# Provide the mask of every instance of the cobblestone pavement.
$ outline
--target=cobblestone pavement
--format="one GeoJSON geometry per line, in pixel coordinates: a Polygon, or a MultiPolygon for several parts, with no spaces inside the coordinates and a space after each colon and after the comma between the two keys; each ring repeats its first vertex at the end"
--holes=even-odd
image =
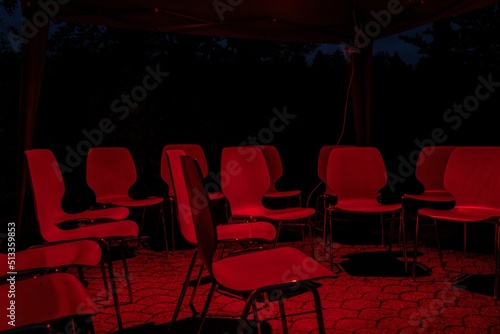
{"type": "MultiPolygon", "coordinates": [[[[320,289],[325,325],[328,333],[500,333],[500,300],[493,298],[493,279],[494,267],[493,252],[474,252],[474,248],[465,255],[461,249],[448,249],[444,251],[445,270],[441,269],[436,248],[425,243],[419,246],[417,278],[411,279],[411,258],[413,249],[409,242],[409,272],[405,273],[401,247],[394,246],[392,253],[388,253],[387,247],[375,244],[358,244],[344,240],[333,245],[336,278],[323,280],[320,289]]],[[[123,279],[118,281],[124,330],[120,333],[166,333],[194,250],[189,248],[168,253],[141,248],[135,250],[128,260],[134,299],[130,304],[123,279]]],[[[203,333],[235,334],[243,301],[215,292],[203,333]]],[[[285,305],[290,333],[317,333],[317,326],[313,309],[312,297],[308,293],[286,300],[285,305]]],[[[102,282],[99,269],[88,268],[86,272],[90,293],[97,302],[100,311],[94,318],[96,333],[119,333],[111,301],[102,298],[102,282]]],[[[261,318],[267,318],[262,325],[262,333],[283,333],[278,306],[259,304],[261,318]]],[[[189,291],[175,327],[175,333],[192,333],[196,322],[187,303],[191,289],[189,291]]],[[[197,310],[201,310],[210,284],[205,280],[197,292],[194,304],[197,310]]],[[[310,243],[299,240],[280,242],[277,246],[294,246],[311,255],[310,243]]],[[[327,266],[322,239],[316,236],[314,252],[321,264],[327,266]]],[[[119,274],[124,274],[118,260],[115,268],[119,274]]],[[[258,332],[250,328],[247,333],[258,332]]]]}

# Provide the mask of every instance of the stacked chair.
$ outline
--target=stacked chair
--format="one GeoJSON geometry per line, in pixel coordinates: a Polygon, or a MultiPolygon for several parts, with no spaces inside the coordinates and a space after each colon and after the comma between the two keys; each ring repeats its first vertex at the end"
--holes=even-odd
{"type": "MultiPolygon", "coordinates": [[[[197,246],[197,240],[193,218],[190,210],[204,210],[204,207],[193,207],[189,200],[188,196],[193,189],[187,188],[185,180],[186,176],[185,171],[183,170],[181,161],[186,155],[184,151],[180,150],[167,150],[165,154],[166,155],[165,162],[168,166],[169,171],[175,198],[177,220],[179,224],[179,229],[183,238],[191,245],[197,246]]],[[[219,224],[215,227],[217,235],[217,244],[222,246],[220,257],[223,257],[224,246],[230,244],[237,244],[247,248],[252,246],[257,247],[267,244],[272,244],[276,237],[276,230],[274,226],[267,222],[252,222],[250,223],[241,223],[219,224]]],[[[197,249],[193,254],[179,298],[170,325],[170,331],[175,324],[183,302],[191,278],[195,263],[199,256],[199,252],[197,249]]],[[[200,282],[201,276],[204,268],[210,269],[204,266],[204,261],[200,267],[195,286],[190,299],[189,306],[195,315],[196,311],[193,304],[196,289],[200,282]]],[[[201,192],[197,194],[199,201],[199,206],[205,204],[204,199],[205,192],[201,192]]],[[[197,160],[195,160],[197,166],[200,170],[197,160]]],[[[194,176],[198,177],[198,173],[194,176]]]]}
{"type": "MultiPolygon", "coordinates": [[[[73,240],[90,239],[100,243],[103,254],[102,260],[108,265],[112,294],[119,328],[123,329],[119,309],[119,302],[115,282],[115,273],[110,252],[110,248],[115,246],[119,247],[130,299],[131,302],[133,298],[128,272],[127,260],[125,254],[125,247],[131,242],[137,242],[139,230],[136,222],[124,219],[129,216],[129,209],[121,207],[116,207],[104,209],[89,210],[75,213],[69,213],[64,210],[61,205],[65,190],[64,180],[58,164],[51,150],[45,149],[34,149],[25,151],[28,164],[38,226],[42,237],[46,242],[55,243],[63,243],[73,240]]],[[[84,250],[77,248],[78,243],[60,244],[61,254],[55,259],[47,259],[51,261],[61,260],[72,255],[82,254],[84,250]]],[[[87,257],[91,255],[93,248],[89,248],[87,257]]],[[[46,263],[40,259],[41,264],[46,263]]],[[[105,273],[103,269],[103,278],[105,273]]],[[[41,247],[38,251],[42,251],[41,247]]]]}
{"type": "MultiPolygon", "coordinates": [[[[404,225],[403,212],[401,203],[395,203],[385,204],[380,201],[380,190],[387,184],[387,173],[384,161],[379,150],[374,147],[347,147],[330,151],[327,172],[327,187],[335,192],[337,199],[336,203],[326,207],[326,214],[329,222],[330,240],[332,240],[332,225],[337,219],[339,213],[351,215],[369,215],[380,216],[382,243],[384,243],[384,221],[389,217],[391,224],[388,251],[392,251],[392,240],[395,221],[399,221],[399,227],[402,232],[404,245],[403,244],[405,272],[407,268],[406,244],[404,238],[404,225]]],[[[329,247],[330,253],[330,270],[333,266],[333,247],[329,247]]]]}
{"type": "Polygon", "coordinates": [[[264,300],[278,303],[284,333],[288,332],[285,309],[285,300],[304,293],[310,292],[313,297],[314,309],[310,312],[315,312],[319,333],[326,333],[324,325],[321,302],[319,291],[320,281],[335,278],[333,273],[302,252],[292,247],[283,247],[254,251],[220,258],[215,254],[220,240],[219,231],[213,223],[208,205],[208,197],[199,195],[204,193],[202,178],[198,164],[191,157],[180,156],[181,165],[184,176],[184,187],[190,209],[184,211],[188,219],[192,220],[196,235],[196,242],[198,255],[210,275],[212,283],[195,333],[202,333],[204,321],[208,313],[212,297],[215,292],[230,294],[245,301],[236,333],[253,331],[247,320],[249,313],[253,311],[256,331],[260,333],[260,324],[263,319],[259,318],[257,303],[264,300]],[[305,264],[308,268],[307,275],[298,275],[291,272],[290,268],[302,268],[305,264]]]}
{"type": "Polygon", "coordinates": [[[131,153],[126,147],[94,147],[89,150],[87,158],[86,169],[86,180],[89,187],[94,191],[97,203],[105,207],[115,206],[122,207],[126,207],[130,209],[142,208],[142,216],[139,233],[139,237],[143,238],[143,233],[146,213],[146,209],[152,207],[157,207],[159,211],[158,222],[162,221],[164,243],[167,256],[169,249],[167,237],[167,229],[164,215],[163,206],[164,198],[159,196],[151,196],[144,198],[132,198],[130,195],[130,190],[137,180],[137,169],[131,153]]]}
{"type": "Polygon", "coordinates": [[[480,146],[471,146],[469,147],[458,147],[453,150],[448,160],[444,175],[444,186],[454,199],[455,203],[451,209],[439,209],[427,207],[418,209],[416,219],[415,239],[414,248],[412,274],[415,279],[417,262],[419,226],[421,219],[430,219],[434,222],[438,244],[438,251],[441,267],[446,268],[439,242],[438,223],[443,221],[461,224],[483,224],[488,223],[494,225],[494,254],[495,262],[494,297],[498,298],[500,287],[500,186],[500,172],[498,168],[500,161],[500,147],[480,146]]]}
{"type": "MultiPolygon", "coordinates": [[[[182,143],[180,144],[168,144],[163,147],[160,163],[160,175],[162,179],[168,187],[168,193],[167,197],[170,207],[171,227],[175,226],[175,193],[168,162],[166,153],[171,150],[181,150],[183,153],[192,157],[199,163],[205,181],[209,174],[207,159],[203,149],[200,144],[188,143],[182,143]]],[[[212,209],[216,203],[223,202],[225,210],[225,220],[228,220],[228,209],[227,202],[223,193],[215,189],[218,185],[216,184],[217,180],[213,180],[207,185],[213,187],[212,191],[208,191],[208,193],[212,209]]],[[[175,250],[175,239],[172,233],[172,249],[175,250]]]]}
{"type": "Polygon", "coordinates": [[[281,209],[269,209],[263,205],[263,199],[270,186],[270,179],[269,170],[264,156],[261,149],[256,146],[241,146],[237,147],[227,147],[223,148],[221,158],[221,173],[227,180],[221,184],[221,189],[229,203],[230,211],[230,221],[269,221],[277,224],[277,236],[274,243],[277,243],[281,228],[284,226],[299,226],[308,228],[312,255],[314,258],[314,242],[312,232],[312,222],[311,218],[315,213],[315,209],[298,206],[292,206],[281,209]]]}

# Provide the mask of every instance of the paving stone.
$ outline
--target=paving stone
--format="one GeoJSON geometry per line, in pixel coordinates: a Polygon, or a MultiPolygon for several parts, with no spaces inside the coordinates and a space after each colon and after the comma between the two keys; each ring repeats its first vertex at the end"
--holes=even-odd
{"type": "MultiPolygon", "coordinates": [[[[455,272],[441,269],[436,249],[422,244],[418,251],[423,253],[417,260],[432,269],[429,273],[414,280],[399,267],[389,275],[352,275],[347,271],[340,271],[337,278],[323,281],[319,290],[327,334],[389,334],[402,333],[409,334],[434,333],[493,334],[500,333],[500,301],[487,294],[473,290],[473,284],[465,281],[460,270],[466,269],[468,275],[491,275],[493,267],[492,256],[471,254],[464,258],[461,250],[446,250],[445,257],[447,263],[455,272]]],[[[170,253],[167,260],[164,253],[142,249],[129,259],[129,265],[134,301],[130,304],[124,278],[120,277],[118,287],[121,314],[125,329],[122,333],[166,333],[193,253],[193,249],[179,250],[170,253]]],[[[206,323],[206,333],[234,334],[245,301],[215,291],[206,323]]],[[[99,307],[98,313],[94,318],[96,334],[119,333],[111,297],[105,299],[105,292],[99,268],[87,268],[85,272],[88,283],[88,291],[99,307]]],[[[314,303],[310,294],[304,294],[284,301],[290,333],[299,334],[317,334],[316,314],[311,313],[314,303]]],[[[352,261],[353,254],[359,259],[371,252],[385,253],[386,248],[378,245],[359,245],[351,244],[336,245],[334,261],[345,265],[346,261],[352,261]]],[[[282,334],[278,305],[260,308],[259,318],[272,317],[262,322],[263,334],[282,334]]],[[[190,286],[178,317],[176,333],[191,333],[197,321],[187,305],[192,291],[190,286]]],[[[199,286],[193,303],[198,311],[202,309],[210,286],[204,277],[203,284],[199,286]]],[[[307,251],[308,243],[298,242],[282,243],[307,251]]],[[[123,275],[121,264],[116,262],[117,275],[123,275]]],[[[328,261],[320,263],[328,268],[328,261]]],[[[195,268],[193,276],[199,271],[195,268]]],[[[254,320],[251,314],[248,320],[254,320]]]]}

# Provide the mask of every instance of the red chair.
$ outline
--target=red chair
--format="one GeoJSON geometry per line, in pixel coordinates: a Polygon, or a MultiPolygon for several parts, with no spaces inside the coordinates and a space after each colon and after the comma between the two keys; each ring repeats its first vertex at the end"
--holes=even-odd
{"type": "Polygon", "coordinates": [[[301,197],[301,190],[297,189],[287,190],[281,190],[277,189],[277,183],[279,179],[283,176],[283,167],[282,162],[279,151],[275,146],[269,145],[260,145],[256,147],[261,149],[267,164],[269,170],[270,182],[270,186],[266,193],[264,194],[264,198],[273,199],[288,199],[296,197],[298,201],[298,204],[300,207],[302,202],[301,197]]]}
{"type": "Polygon", "coordinates": [[[185,156],[180,158],[185,178],[185,187],[190,206],[183,211],[192,219],[196,234],[198,255],[207,269],[212,279],[212,284],[204,306],[198,326],[197,333],[202,333],[204,321],[207,316],[212,297],[215,291],[223,292],[245,300],[245,302],[237,332],[242,333],[248,329],[247,317],[252,307],[257,327],[257,331],[260,332],[258,313],[256,303],[263,299],[278,303],[284,332],[288,333],[285,310],[284,301],[301,293],[312,292],[314,303],[314,311],[316,315],[319,333],[325,333],[319,288],[321,279],[334,278],[334,274],[304,253],[293,247],[283,247],[229,256],[219,259],[215,259],[217,247],[220,239],[217,228],[212,221],[207,198],[204,191],[199,167],[192,158],[185,156]],[[292,272],[291,268],[303,268],[308,267],[302,274],[296,274],[301,270],[292,272]]]}
{"type": "Polygon", "coordinates": [[[421,149],[415,168],[415,175],[417,179],[423,187],[423,191],[419,193],[411,193],[405,192],[402,196],[403,205],[411,210],[411,204],[419,204],[427,206],[435,204],[454,204],[454,198],[444,186],[444,176],[446,167],[450,156],[456,146],[428,146],[421,149]]]}
{"type": "Polygon", "coordinates": [[[84,286],[74,275],[67,273],[53,273],[35,278],[17,279],[15,283],[15,299],[8,298],[11,287],[9,282],[1,283],[0,288],[0,305],[4,315],[0,325],[0,332],[5,333],[62,333],[95,333],[92,318],[99,310],[88,294],[84,286]],[[11,301],[15,301],[14,321],[15,327],[8,323],[12,320],[10,316],[11,301]]]}
{"type": "MultiPolygon", "coordinates": [[[[200,165],[204,179],[205,181],[209,174],[208,165],[203,148],[198,144],[184,143],[186,144],[168,144],[163,147],[160,163],[160,174],[162,179],[168,186],[168,198],[170,206],[170,212],[172,229],[174,225],[175,209],[175,198],[169,165],[166,160],[166,152],[172,150],[181,150],[186,154],[196,159],[200,165]]],[[[228,220],[228,212],[226,200],[223,193],[214,188],[218,187],[215,180],[209,183],[213,190],[208,192],[211,203],[216,203],[214,202],[223,200],[226,213],[225,219],[228,220]]],[[[173,236],[172,241],[173,245],[171,249],[175,250],[175,240],[173,236]]]]}
{"type": "Polygon", "coordinates": [[[126,207],[131,209],[136,208],[142,208],[142,217],[139,232],[139,238],[142,238],[146,211],[147,207],[153,207],[157,206],[159,209],[159,221],[161,221],[163,226],[163,236],[165,244],[167,257],[169,248],[168,245],[165,219],[163,209],[163,205],[164,197],[152,196],[145,198],[132,198],[129,193],[130,189],[137,182],[137,172],[134,160],[129,150],[123,147],[92,147],[88,153],[86,167],[86,179],[88,186],[94,191],[98,204],[106,205],[126,207]]]}
{"type": "MultiPolygon", "coordinates": [[[[176,200],[176,212],[178,220],[180,232],[184,239],[191,245],[195,246],[197,243],[196,235],[192,217],[189,212],[190,204],[188,197],[189,190],[186,186],[185,177],[181,163],[181,157],[186,156],[183,150],[168,150],[166,153],[166,162],[169,166],[169,170],[171,174],[172,183],[176,200]]],[[[276,236],[276,231],[275,226],[267,222],[254,222],[250,223],[240,223],[220,224],[216,226],[218,237],[218,244],[223,246],[227,244],[235,243],[243,245],[247,247],[251,244],[265,244],[272,243],[276,236]]],[[[176,321],[186,292],[190,281],[193,268],[198,255],[198,251],[195,251],[190,264],[172,320],[169,326],[172,328],[176,321]]],[[[193,291],[189,305],[194,314],[195,310],[193,304],[195,291],[200,281],[203,268],[202,264],[199,272],[196,285],[193,291]]],[[[221,248],[221,256],[222,258],[224,248],[221,248]]],[[[199,194],[200,196],[205,194],[199,194]]]]}
{"type": "MultiPolygon", "coordinates": [[[[128,268],[124,250],[127,243],[136,241],[138,237],[138,226],[136,222],[129,220],[112,220],[112,218],[128,216],[128,209],[118,207],[106,209],[92,210],[76,213],[68,213],[64,211],[61,205],[65,190],[64,181],[58,164],[52,152],[47,149],[34,149],[25,151],[29,170],[37,220],[42,238],[47,242],[57,242],[81,239],[95,239],[104,241],[107,249],[110,280],[114,279],[114,271],[109,253],[110,247],[117,245],[121,248],[122,261],[128,288],[130,301],[132,298],[132,291],[128,275],[128,268]]],[[[118,296],[112,285],[112,293],[118,320],[118,326],[122,328],[121,318],[119,317],[118,296]]]]}
{"type": "Polygon", "coordinates": [[[272,209],[266,208],[263,204],[263,198],[270,186],[270,178],[268,168],[262,151],[257,146],[241,146],[239,147],[225,147],[222,152],[221,161],[221,178],[225,178],[221,183],[222,190],[229,203],[230,210],[231,214],[230,221],[236,221],[240,220],[247,221],[264,221],[277,222],[277,236],[274,243],[277,244],[280,231],[283,225],[288,225],[307,226],[309,230],[309,234],[311,246],[311,251],[314,257],[314,242],[312,234],[312,222],[310,218],[315,214],[314,208],[298,207],[292,207],[281,209],[272,209]]]}
{"type": "Polygon", "coordinates": [[[499,297],[500,281],[500,227],[500,172],[498,168],[500,161],[500,147],[457,147],[450,155],[444,175],[444,185],[446,190],[450,192],[456,202],[452,209],[444,209],[422,208],[418,210],[416,222],[412,275],[415,279],[417,262],[419,222],[423,218],[433,219],[438,245],[438,250],[441,267],[444,268],[444,263],[438,235],[437,221],[445,221],[465,224],[491,223],[495,225],[495,275],[494,296],[499,297]]]}
{"type": "MultiPolygon", "coordinates": [[[[417,193],[413,192],[404,192],[400,200],[403,206],[405,221],[407,223],[415,220],[418,209],[422,207],[432,207],[437,209],[452,208],[455,202],[453,196],[448,192],[444,186],[444,175],[448,160],[456,146],[425,146],[420,151],[415,166],[415,178],[421,183],[422,191],[417,193]]],[[[464,253],[466,248],[466,225],[464,225],[464,253]]]]}
{"type": "MultiPolygon", "coordinates": [[[[56,242],[52,243],[44,243],[40,245],[33,246],[27,249],[15,252],[14,261],[15,259],[15,272],[19,275],[36,276],[61,270],[65,270],[72,267],[78,268],[79,277],[83,284],[84,278],[82,267],[87,267],[100,266],[103,268],[104,259],[102,246],[100,242],[92,240],[83,239],[81,240],[56,242]]],[[[8,276],[8,272],[13,271],[8,268],[9,254],[0,253],[0,260],[3,264],[0,268],[0,277],[8,276]]],[[[107,289],[106,272],[103,270],[104,287],[107,289]]]]}
{"type": "MultiPolygon", "coordinates": [[[[327,175],[327,186],[334,191],[337,196],[337,203],[328,208],[330,236],[330,240],[332,240],[332,222],[335,218],[334,213],[366,214],[379,215],[381,224],[382,234],[382,243],[384,243],[384,214],[390,214],[391,226],[389,240],[389,251],[392,251],[392,239],[394,220],[399,219],[400,226],[399,227],[402,232],[404,245],[403,247],[405,271],[407,270],[406,244],[404,234],[404,220],[402,214],[402,206],[400,203],[390,204],[385,204],[380,201],[380,190],[387,184],[387,174],[385,164],[381,154],[379,150],[373,147],[344,147],[346,148],[332,150],[329,157],[327,175]]],[[[333,250],[330,246],[330,269],[333,265],[333,250]]]]}
{"type": "Polygon", "coordinates": [[[337,199],[337,196],[333,190],[328,186],[327,181],[327,177],[328,163],[330,155],[330,152],[334,149],[346,147],[354,147],[354,145],[326,145],[321,147],[318,157],[317,170],[317,174],[320,180],[320,184],[316,188],[324,185],[324,190],[317,196],[316,201],[316,215],[320,212],[319,207],[319,202],[322,201],[322,205],[323,209],[322,211],[323,217],[323,239],[326,240],[327,211],[327,207],[329,203],[335,203],[337,199]]]}

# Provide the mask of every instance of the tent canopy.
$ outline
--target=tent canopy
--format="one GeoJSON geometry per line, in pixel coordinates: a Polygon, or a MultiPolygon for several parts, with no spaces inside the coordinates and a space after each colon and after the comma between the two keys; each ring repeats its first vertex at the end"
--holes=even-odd
{"type": "MultiPolygon", "coordinates": [[[[59,5],[46,6],[46,12],[57,22],[85,23],[125,28],[210,36],[296,42],[327,43],[337,44],[354,40],[356,34],[355,27],[362,29],[371,39],[381,38],[408,30],[428,23],[464,13],[499,2],[498,0],[345,0],[338,1],[318,0],[299,1],[291,0],[193,0],[182,1],[175,0],[55,0],[46,2],[59,5]]],[[[35,2],[26,1],[24,5],[29,3],[33,6],[35,2]]]]}

